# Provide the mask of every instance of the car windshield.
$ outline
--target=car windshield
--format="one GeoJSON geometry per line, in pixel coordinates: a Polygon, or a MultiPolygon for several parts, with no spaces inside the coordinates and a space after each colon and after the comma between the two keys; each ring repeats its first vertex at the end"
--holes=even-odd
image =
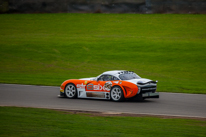
{"type": "Polygon", "coordinates": [[[136,74],[135,73],[131,73],[129,74],[120,74],[119,76],[121,80],[125,80],[138,79],[142,77],[140,77],[136,74]]]}

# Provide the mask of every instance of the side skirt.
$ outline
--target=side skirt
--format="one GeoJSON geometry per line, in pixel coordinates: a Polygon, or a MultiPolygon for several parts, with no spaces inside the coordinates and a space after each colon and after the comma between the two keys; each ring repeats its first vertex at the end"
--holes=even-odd
{"type": "Polygon", "coordinates": [[[78,94],[78,98],[82,98],[97,99],[103,99],[110,100],[110,92],[102,92],[98,91],[100,92],[90,91],[85,91],[85,89],[84,89],[80,88],[82,89],[77,89],[78,94]]]}

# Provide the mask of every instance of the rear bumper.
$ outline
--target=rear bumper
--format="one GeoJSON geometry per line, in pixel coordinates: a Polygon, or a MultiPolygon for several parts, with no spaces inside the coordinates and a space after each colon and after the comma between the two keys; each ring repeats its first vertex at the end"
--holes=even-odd
{"type": "Polygon", "coordinates": [[[159,98],[159,92],[153,92],[155,93],[151,92],[146,92],[148,93],[142,93],[142,97],[145,98],[159,98]]]}

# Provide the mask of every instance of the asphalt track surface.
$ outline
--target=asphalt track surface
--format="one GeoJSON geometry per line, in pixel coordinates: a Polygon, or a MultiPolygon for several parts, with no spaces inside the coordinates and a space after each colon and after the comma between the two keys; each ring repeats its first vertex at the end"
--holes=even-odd
{"type": "Polygon", "coordinates": [[[0,84],[0,106],[9,106],[32,107],[39,108],[60,109],[69,110],[92,111],[96,111],[104,113],[113,114],[125,113],[134,114],[158,115],[174,116],[191,117],[195,117],[206,118],[206,95],[196,94],[169,93],[160,93],[160,99],[149,99],[142,102],[129,101],[121,102],[116,102],[105,100],[80,99],[74,99],[62,98],[58,97],[59,93],[59,87],[45,86],[18,85],[16,84],[0,84]]]}

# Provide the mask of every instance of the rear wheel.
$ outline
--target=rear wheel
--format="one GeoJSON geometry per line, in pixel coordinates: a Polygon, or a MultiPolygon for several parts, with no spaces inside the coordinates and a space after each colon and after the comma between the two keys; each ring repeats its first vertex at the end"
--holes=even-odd
{"type": "Polygon", "coordinates": [[[118,102],[123,101],[124,97],[123,91],[122,91],[121,87],[117,86],[115,86],[111,89],[110,93],[111,99],[114,101],[118,102]]]}
{"type": "Polygon", "coordinates": [[[75,85],[71,83],[70,83],[66,85],[64,92],[66,97],[71,98],[76,98],[77,96],[77,90],[75,85]]]}

